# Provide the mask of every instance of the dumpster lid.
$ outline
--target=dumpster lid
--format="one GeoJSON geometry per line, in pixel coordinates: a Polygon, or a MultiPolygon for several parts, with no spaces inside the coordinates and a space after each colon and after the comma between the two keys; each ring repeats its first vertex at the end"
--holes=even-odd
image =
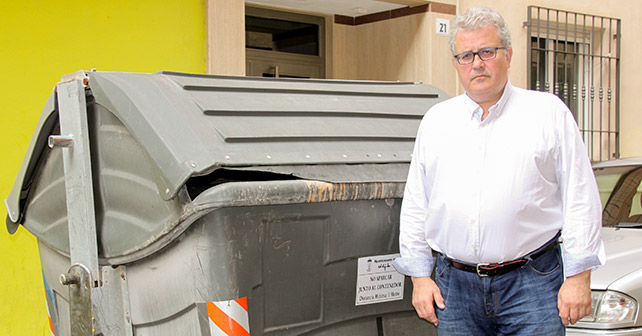
{"type": "Polygon", "coordinates": [[[47,145],[48,137],[52,131],[58,124],[57,114],[54,113],[56,102],[55,93],[51,93],[42,111],[40,119],[37,123],[36,130],[32,138],[12,189],[8,197],[5,201],[8,215],[7,222],[7,228],[10,233],[14,233],[17,229],[17,225],[13,224],[19,222],[21,209],[20,205],[21,201],[27,197],[27,192],[41,155],[47,145]]]}
{"type": "MultiPolygon", "coordinates": [[[[409,82],[390,82],[259,78],[201,75],[167,72],[153,74],[106,72],[87,72],[93,102],[107,109],[119,119],[141,145],[159,172],[154,177],[162,199],[172,199],[190,177],[206,175],[222,167],[289,173],[302,178],[321,179],[331,182],[359,182],[373,179],[356,172],[363,169],[341,169],[335,165],[373,167],[377,164],[408,164],[419,122],[430,106],[448,98],[444,92],[432,86],[409,82]],[[335,166],[325,171],[314,166],[335,166]]],[[[57,126],[57,108],[53,94],[44,108],[35,133],[9,198],[5,201],[11,221],[20,221],[20,199],[24,199],[37,162],[50,134],[54,133],[57,126]]],[[[405,169],[396,167],[394,174],[405,169]]]]}

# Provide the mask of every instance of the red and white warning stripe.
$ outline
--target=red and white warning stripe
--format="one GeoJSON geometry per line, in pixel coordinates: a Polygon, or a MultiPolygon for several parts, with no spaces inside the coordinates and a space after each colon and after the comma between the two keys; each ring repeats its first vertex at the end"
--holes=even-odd
{"type": "Polygon", "coordinates": [[[249,336],[249,316],[248,311],[247,298],[246,297],[228,301],[214,302],[207,302],[207,308],[209,319],[210,330],[212,336],[249,336]]]}

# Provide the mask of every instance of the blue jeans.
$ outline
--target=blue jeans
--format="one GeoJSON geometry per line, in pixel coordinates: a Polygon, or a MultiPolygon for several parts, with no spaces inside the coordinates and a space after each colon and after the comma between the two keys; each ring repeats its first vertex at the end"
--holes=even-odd
{"type": "Polygon", "coordinates": [[[437,257],[435,280],[445,300],[445,310],[435,307],[439,321],[438,334],[442,336],[460,335],[464,336],[497,335],[540,335],[553,336],[565,334],[565,329],[558,314],[557,295],[564,280],[560,250],[558,246],[520,268],[511,271],[505,274],[492,277],[481,277],[474,273],[455,269],[442,254],[437,257]]]}

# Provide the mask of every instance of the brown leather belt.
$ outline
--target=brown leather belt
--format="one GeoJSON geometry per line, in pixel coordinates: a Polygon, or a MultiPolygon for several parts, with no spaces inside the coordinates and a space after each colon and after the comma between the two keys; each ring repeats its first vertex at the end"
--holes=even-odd
{"type": "Polygon", "coordinates": [[[481,277],[495,276],[505,274],[513,270],[523,266],[530,261],[537,259],[545,253],[559,246],[558,239],[554,239],[549,243],[545,247],[534,253],[526,256],[522,258],[507,262],[491,264],[482,264],[472,265],[459,262],[446,257],[454,268],[469,272],[476,273],[481,277]]]}

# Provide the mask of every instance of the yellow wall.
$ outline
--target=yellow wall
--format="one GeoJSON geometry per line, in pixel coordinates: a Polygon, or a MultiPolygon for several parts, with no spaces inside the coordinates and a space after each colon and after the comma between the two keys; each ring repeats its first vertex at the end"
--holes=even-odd
{"type": "MultiPolygon", "coordinates": [[[[205,0],[145,0],[127,1],[82,0],[48,1],[26,0],[22,1],[0,1],[0,141],[2,145],[2,164],[0,168],[0,199],[6,199],[18,171],[42,108],[52,89],[59,80],[61,75],[83,69],[96,69],[106,71],[154,72],[165,70],[205,73],[206,43],[205,0]]],[[[47,318],[43,283],[36,241],[30,233],[21,227],[14,235],[9,235],[3,223],[0,228],[0,335],[47,335],[47,318]]],[[[6,210],[3,204],[0,216],[6,219],[6,210]]]]}

